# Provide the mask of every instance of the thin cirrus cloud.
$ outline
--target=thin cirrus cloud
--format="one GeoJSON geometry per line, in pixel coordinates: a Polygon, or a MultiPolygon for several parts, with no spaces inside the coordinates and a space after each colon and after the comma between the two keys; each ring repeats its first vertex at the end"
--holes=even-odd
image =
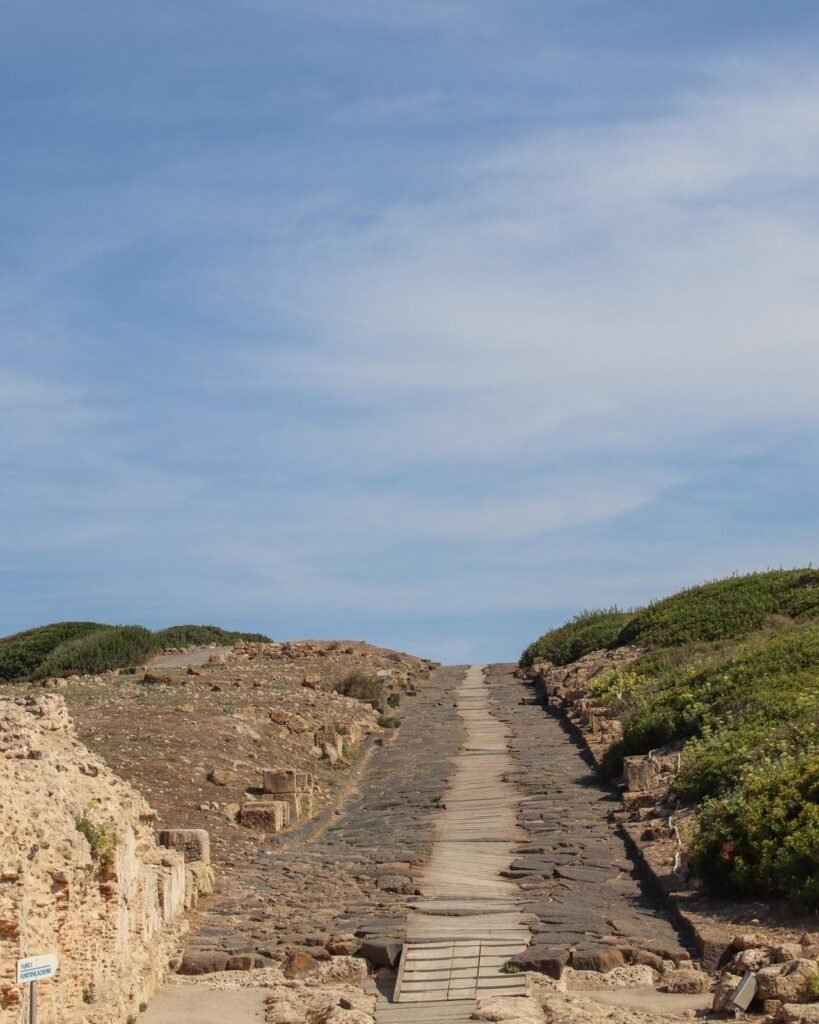
{"type": "MultiPolygon", "coordinates": [[[[590,139],[586,129],[530,141],[460,171],[464,187],[442,202],[391,209],[366,231],[349,230],[330,240],[311,273],[301,312],[326,341],[316,353],[293,355],[289,371],[304,384],[339,394],[357,384],[372,389],[374,404],[416,397],[428,425],[433,395],[444,449],[448,453],[446,423],[462,412],[476,424],[457,444],[462,454],[515,447],[523,434],[562,442],[577,418],[595,420],[595,409],[628,423],[663,405],[661,432],[683,438],[708,426],[774,416],[814,420],[813,382],[819,369],[819,291],[814,270],[819,250],[811,204],[819,163],[819,82],[781,84],[772,96],[767,83],[686,98],[667,116],[605,128],[590,139]],[[493,414],[482,430],[475,395],[485,400],[493,414]],[[690,423],[674,417],[675,411],[695,410],[690,423]]],[[[406,431],[397,452],[411,458],[419,425],[401,409],[406,431]]],[[[435,428],[419,432],[432,445],[435,428]]]]}

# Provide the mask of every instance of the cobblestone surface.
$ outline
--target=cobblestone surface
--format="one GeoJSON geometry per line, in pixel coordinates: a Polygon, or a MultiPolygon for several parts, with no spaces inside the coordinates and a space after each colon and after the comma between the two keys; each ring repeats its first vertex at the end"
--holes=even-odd
{"type": "Polygon", "coordinates": [[[530,896],[531,927],[537,944],[601,953],[609,946],[627,960],[688,960],[690,955],[658,897],[650,891],[627,852],[624,841],[608,814],[620,806],[616,796],[599,780],[579,744],[546,706],[520,702],[531,699],[532,689],[513,676],[514,665],[494,665],[488,675],[496,717],[509,724],[513,733],[512,754],[516,763],[515,780],[526,794],[520,806],[519,823],[530,833],[509,873],[530,896]]]}

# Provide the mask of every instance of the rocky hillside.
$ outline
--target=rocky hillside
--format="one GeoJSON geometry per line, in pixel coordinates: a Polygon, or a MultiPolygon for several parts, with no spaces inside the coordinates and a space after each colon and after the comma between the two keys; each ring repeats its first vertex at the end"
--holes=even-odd
{"type": "Polygon", "coordinates": [[[313,777],[312,814],[317,816],[333,799],[366,736],[379,733],[400,721],[400,702],[409,700],[416,684],[429,675],[430,662],[360,643],[306,642],[280,644],[237,641],[236,647],[210,649],[194,654],[171,653],[135,670],[74,678],[50,678],[28,689],[55,688],[64,695],[81,738],[117,772],[137,787],[157,810],[160,826],[188,825],[209,830],[214,863],[225,870],[254,855],[265,829],[242,827],[240,807],[262,796],[262,771],[268,768],[289,768],[313,777]]]}
{"type": "MultiPolygon", "coordinates": [[[[284,643],[239,639],[231,647],[173,648],[137,667],[92,674],[57,675],[0,686],[0,946],[0,1024],[19,1024],[28,1017],[12,970],[17,957],[58,950],[62,962],[57,982],[41,986],[42,1019],[72,1024],[100,1024],[134,1018],[167,970],[180,966],[182,911],[193,908],[213,888],[210,847],[220,868],[219,882],[222,899],[237,885],[244,865],[283,834],[330,808],[369,736],[378,741],[398,727],[402,701],[411,700],[430,673],[430,662],[360,643],[284,643]]],[[[238,957],[235,969],[257,966],[254,957],[238,957]]]]}

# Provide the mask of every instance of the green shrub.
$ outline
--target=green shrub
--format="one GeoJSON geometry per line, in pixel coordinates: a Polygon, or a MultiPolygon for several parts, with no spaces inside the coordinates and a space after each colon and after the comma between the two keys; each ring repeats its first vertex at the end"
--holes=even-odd
{"type": "Polygon", "coordinates": [[[383,683],[377,676],[360,671],[354,671],[333,685],[335,691],[343,695],[364,701],[379,701],[383,695],[383,683]]]}
{"type": "Polygon", "coordinates": [[[239,640],[263,643],[270,642],[270,638],[262,634],[230,631],[211,625],[178,625],[159,630],[153,634],[153,644],[156,649],[162,649],[174,647],[203,646],[213,643],[222,646],[231,645],[239,640]]]}
{"type": "Polygon", "coordinates": [[[30,675],[55,648],[62,644],[109,627],[93,622],[67,622],[55,623],[21,632],[0,639],[0,679],[11,681],[24,678],[30,675]]]}
{"type": "Polygon", "coordinates": [[[773,615],[801,619],[819,616],[819,571],[811,569],[797,569],[755,573],[712,582],[688,589],[665,599],[653,603],[638,613],[624,625],[612,643],[614,647],[632,644],[643,646],[675,646],[696,641],[712,641],[729,638],[740,638],[762,628],[773,615]]]}
{"type": "Polygon", "coordinates": [[[692,867],[709,887],[723,894],[740,896],[754,894],[784,896],[811,909],[819,909],[819,873],[816,866],[819,853],[819,750],[784,756],[777,762],[766,759],[749,769],[729,796],[705,803],[691,853],[692,867]]]}
{"type": "Polygon", "coordinates": [[[57,675],[73,668],[83,672],[98,672],[113,668],[123,668],[147,657],[151,652],[169,647],[202,646],[212,643],[230,645],[241,639],[250,642],[269,642],[269,638],[263,634],[228,631],[215,626],[201,626],[189,625],[175,626],[153,633],[138,626],[114,626],[93,622],[59,622],[0,638],[0,680],[11,681],[57,675]],[[114,634],[103,641],[105,633],[114,634]]]}
{"type": "Polygon", "coordinates": [[[592,651],[609,647],[625,626],[633,617],[634,613],[622,611],[616,608],[602,610],[584,611],[562,626],[547,632],[525,650],[520,659],[521,666],[530,667],[536,658],[543,658],[557,665],[565,665],[592,651]]]}
{"type": "Polygon", "coordinates": [[[643,754],[667,744],[688,741],[682,770],[675,784],[678,794],[692,800],[717,795],[733,786],[746,763],[781,751],[802,749],[813,736],[819,716],[819,625],[794,626],[779,634],[763,634],[734,647],[718,646],[689,648],[687,663],[653,654],[634,663],[629,669],[605,674],[592,686],[608,713],[623,720],[623,739],[605,757],[605,771],[618,775],[624,756],[643,754]]]}
{"type": "Polygon", "coordinates": [[[95,808],[96,802],[92,801],[75,820],[76,828],[88,841],[93,859],[106,869],[113,866],[116,850],[123,840],[120,833],[113,819],[96,820],[95,808]]]}
{"type": "Polygon", "coordinates": [[[147,656],[153,648],[151,632],[140,626],[120,626],[102,628],[61,644],[32,672],[32,677],[58,676],[73,669],[88,674],[131,665],[147,656]]]}
{"type": "Polygon", "coordinates": [[[380,715],[377,721],[380,727],[387,729],[394,729],[400,727],[400,722],[396,717],[385,715],[380,715]]]}

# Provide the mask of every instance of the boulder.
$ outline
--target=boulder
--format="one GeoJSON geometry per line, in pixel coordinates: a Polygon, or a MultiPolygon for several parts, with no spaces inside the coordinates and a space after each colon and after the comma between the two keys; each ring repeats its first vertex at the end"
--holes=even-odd
{"type": "Polygon", "coordinates": [[[257,957],[252,954],[236,954],[228,957],[226,966],[226,970],[231,971],[249,971],[255,969],[257,957]]]}
{"type": "Polygon", "coordinates": [[[509,963],[525,971],[533,971],[544,974],[555,979],[559,979],[568,963],[570,954],[565,948],[559,947],[540,946],[534,945],[525,951],[510,958],[509,963]]]}
{"type": "Polygon", "coordinates": [[[801,1004],[786,1003],[780,1009],[778,1019],[784,1024],[819,1024],[819,1003],[807,1004],[809,1005],[801,1004]]]}
{"type": "Polygon", "coordinates": [[[354,935],[350,933],[331,935],[325,944],[326,949],[332,956],[353,956],[357,954],[361,947],[361,941],[354,935]]]}
{"type": "MultiPolygon", "coordinates": [[[[767,950],[756,948],[747,948],[741,952],[735,957],[730,966],[733,973],[741,975],[747,972],[756,972],[770,964],[771,958],[767,950]]],[[[801,951],[801,947],[797,947],[801,951]]]]}
{"type": "Polygon", "coordinates": [[[207,780],[213,784],[219,786],[226,786],[233,779],[229,772],[224,769],[218,768],[212,768],[207,775],[207,780]]]}
{"type": "Polygon", "coordinates": [[[287,956],[283,964],[283,969],[285,977],[289,979],[301,978],[312,973],[318,969],[319,965],[319,961],[310,953],[303,951],[294,951],[287,956]]]}
{"type": "Polygon", "coordinates": [[[617,967],[623,966],[625,962],[623,957],[619,950],[613,947],[603,946],[586,946],[577,949],[572,953],[571,962],[572,968],[577,971],[592,971],[602,973],[606,973],[617,967]]]}
{"type": "Polygon", "coordinates": [[[227,953],[223,951],[186,951],[183,956],[182,961],[178,969],[178,973],[184,975],[199,975],[226,971],[229,957],[227,953]]]}
{"type": "Polygon", "coordinates": [[[770,961],[778,964],[802,958],[810,958],[801,944],[795,943],[785,943],[773,948],[770,961]]]}
{"type": "Polygon", "coordinates": [[[808,991],[808,984],[819,972],[819,966],[815,960],[805,959],[796,959],[785,963],[762,968],[757,975],[758,995],[760,999],[775,999],[787,1003],[804,1003],[816,998],[808,991]]]}
{"type": "Polygon", "coordinates": [[[676,969],[665,974],[664,980],[669,993],[684,994],[698,994],[708,990],[710,979],[708,975],[703,972],[691,969],[676,969]]]}

